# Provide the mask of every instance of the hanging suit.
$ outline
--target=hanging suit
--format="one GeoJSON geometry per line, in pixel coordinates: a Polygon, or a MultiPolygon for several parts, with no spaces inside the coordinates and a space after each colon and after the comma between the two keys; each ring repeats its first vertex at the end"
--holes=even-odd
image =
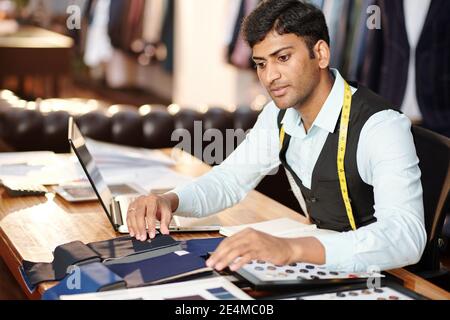
{"type": "MultiPolygon", "coordinates": [[[[432,130],[450,137],[450,24],[448,20],[450,13],[450,2],[446,0],[432,0],[419,42],[416,51],[416,82],[417,98],[420,110],[423,117],[423,125],[432,130]]],[[[410,51],[405,23],[403,1],[395,0],[377,0],[375,4],[381,7],[381,30],[369,30],[367,49],[360,81],[381,95],[399,108],[402,104],[407,86],[410,51]]]]}

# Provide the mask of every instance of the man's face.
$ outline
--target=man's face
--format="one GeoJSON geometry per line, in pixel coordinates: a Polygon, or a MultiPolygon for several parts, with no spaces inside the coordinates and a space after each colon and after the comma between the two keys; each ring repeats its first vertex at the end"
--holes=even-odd
{"type": "Polygon", "coordinates": [[[319,81],[320,69],[318,65],[317,59],[311,59],[310,52],[306,44],[303,39],[292,33],[288,34],[280,35],[276,31],[271,31],[264,40],[257,44],[253,48],[253,58],[257,67],[257,73],[260,80],[269,93],[274,102],[280,109],[295,108],[300,108],[302,104],[308,100],[313,92],[319,81]]]}

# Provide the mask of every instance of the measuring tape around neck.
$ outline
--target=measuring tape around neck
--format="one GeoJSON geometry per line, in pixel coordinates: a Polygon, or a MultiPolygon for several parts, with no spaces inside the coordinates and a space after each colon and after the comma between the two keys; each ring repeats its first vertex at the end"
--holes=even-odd
{"type": "MultiPolygon", "coordinates": [[[[346,211],[348,219],[350,223],[352,230],[357,230],[349,196],[345,171],[345,167],[344,165],[347,141],[350,117],[352,98],[352,93],[349,85],[346,81],[345,83],[344,102],[342,112],[339,133],[338,149],[337,158],[337,166],[340,188],[346,211]]],[[[285,130],[283,125],[280,130],[280,150],[283,146],[286,134],[285,130]]]]}
{"type": "Polygon", "coordinates": [[[344,101],[341,118],[339,133],[339,138],[337,160],[337,164],[339,180],[340,188],[346,211],[352,230],[357,230],[356,225],[350,201],[347,184],[344,165],[348,133],[350,117],[352,98],[352,93],[349,85],[346,81],[345,86],[344,101]]]}

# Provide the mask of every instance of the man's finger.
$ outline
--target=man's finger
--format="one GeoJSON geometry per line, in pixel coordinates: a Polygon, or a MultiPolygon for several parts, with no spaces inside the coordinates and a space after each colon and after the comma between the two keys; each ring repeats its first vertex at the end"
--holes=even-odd
{"type": "Polygon", "coordinates": [[[224,255],[216,262],[215,267],[216,270],[220,271],[224,269],[230,265],[237,259],[245,254],[246,250],[247,249],[241,246],[238,246],[229,251],[226,255],[224,255]]]}
{"type": "Polygon", "coordinates": [[[148,200],[147,199],[146,212],[146,219],[148,227],[148,232],[150,239],[154,238],[156,234],[156,220],[157,202],[152,199],[148,200]]]}
{"type": "Polygon", "coordinates": [[[222,241],[221,243],[211,257],[208,259],[207,264],[208,266],[213,268],[217,266],[217,264],[221,263],[224,258],[233,250],[241,246],[247,247],[247,246],[241,239],[233,237],[231,237],[222,241]]]}
{"type": "Polygon", "coordinates": [[[172,213],[170,208],[163,204],[162,204],[160,208],[161,212],[160,230],[162,234],[168,235],[170,233],[169,226],[170,223],[172,219],[172,213]]]}
{"type": "Polygon", "coordinates": [[[135,227],[136,237],[138,240],[145,241],[146,237],[145,216],[145,205],[142,205],[142,201],[136,208],[135,215],[135,227]]]}
{"type": "Polygon", "coordinates": [[[129,233],[131,237],[137,236],[136,227],[135,213],[135,209],[133,207],[133,210],[128,210],[127,217],[127,226],[129,233]]]}
{"type": "Polygon", "coordinates": [[[248,253],[244,255],[239,259],[234,261],[230,266],[230,270],[232,271],[236,271],[240,269],[248,263],[253,260],[254,260],[251,254],[249,253],[248,253]]]}

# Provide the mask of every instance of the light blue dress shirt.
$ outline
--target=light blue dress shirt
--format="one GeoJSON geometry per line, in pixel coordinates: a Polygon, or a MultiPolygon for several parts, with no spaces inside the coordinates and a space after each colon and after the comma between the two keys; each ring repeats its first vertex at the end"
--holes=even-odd
{"type": "MultiPolygon", "coordinates": [[[[354,231],[316,236],[326,249],[326,268],[354,272],[365,272],[372,268],[387,270],[417,263],[420,259],[426,244],[426,233],[424,225],[424,213],[420,169],[411,131],[411,122],[407,117],[393,110],[386,110],[373,115],[362,128],[357,149],[357,167],[362,180],[374,188],[375,212],[377,222],[354,231]]],[[[279,154],[279,133],[277,123],[278,109],[273,101],[267,105],[259,116],[257,122],[244,141],[224,162],[190,184],[174,190],[180,200],[176,215],[198,217],[203,217],[219,212],[240,202],[250,190],[254,189],[265,175],[273,173],[280,165],[279,154]]],[[[335,80],[332,90],[310,130],[306,134],[299,111],[289,108],[283,120],[286,132],[292,137],[286,157],[289,164],[308,189],[311,185],[312,172],[329,133],[334,131],[342,108],[344,92],[344,81],[338,71],[333,69],[335,80]]],[[[352,88],[353,93],[357,90],[352,88]]]]}

